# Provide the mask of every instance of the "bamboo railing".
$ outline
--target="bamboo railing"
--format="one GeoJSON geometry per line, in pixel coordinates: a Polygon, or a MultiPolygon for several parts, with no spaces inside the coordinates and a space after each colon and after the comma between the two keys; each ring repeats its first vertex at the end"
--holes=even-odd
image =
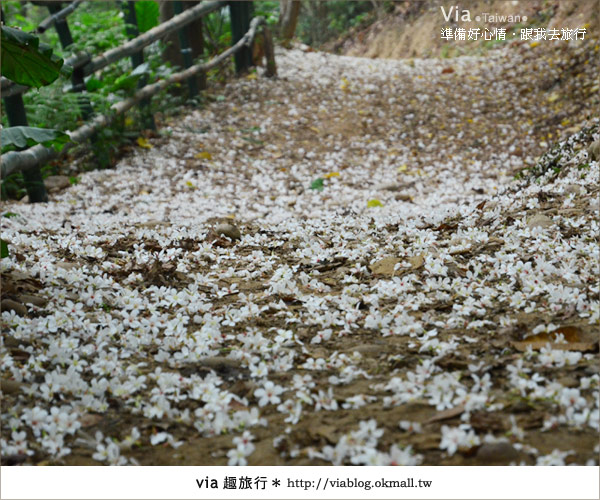
{"type": "MultiPolygon", "coordinates": [[[[246,46],[250,46],[256,35],[259,26],[267,26],[263,17],[256,17],[251,22],[249,31],[234,45],[217,56],[207,63],[194,65],[183,71],[173,74],[168,78],[152,84],[147,85],[137,91],[135,95],[111,106],[110,113],[96,117],[87,124],[70,133],[71,142],[64,146],[60,154],[64,154],[69,148],[90,138],[95,132],[108,125],[119,115],[130,109],[142,100],[150,97],[173,84],[184,81],[202,71],[206,71],[216,66],[246,46]]],[[[15,172],[27,170],[59,156],[54,150],[41,145],[37,145],[24,151],[6,153],[2,158],[2,177],[15,172]]],[[[266,42],[265,48],[267,63],[267,76],[275,76],[275,67],[273,45],[266,42]]]]}
{"type": "MultiPolygon", "coordinates": [[[[26,150],[6,153],[1,157],[1,174],[2,178],[20,171],[25,175],[39,170],[39,166],[66,153],[70,148],[91,138],[99,131],[113,122],[115,118],[140,103],[144,102],[157,93],[176,83],[184,81],[221,63],[231,56],[238,54],[244,49],[250,47],[260,27],[264,38],[266,65],[266,76],[271,77],[276,75],[276,69],[272,37],[263,17],[256,17],[250,21],[248,31],[229,48],[208,62],[191,66],[160,81],[143,86],[132,96],[111,106],[109,113],[93,117],[86,123],[74,131],[69,132],[70,140],[59,153],[42,145],[37,145],[26,150]]],[[[181,29],[188,24],[228,4],[221,1],[208,1],[199,4],[176,15],[172,18],[116,48],[94,57],[86,53],[78,53],[68,58],[64,64],[80,70],[79,78],[89,75],[123,58],[139,53],[145,47],[168,34],[181,29]]],[[[21,95],[30,88],[16,84],[2,77],[1,86],[2,98],[21,99],[21,95]]],[[[46,30],[49,25],[57,20],[65,19],[80,3],[74,2],[67,7],[57,12],[42,22],[38,29],[46,30]]],[[[29,201],[43,201],[47,199],[44,192],[40,199],[29,201]]],[[[244,24],[238,22],[238,27],[244,24]]]]}

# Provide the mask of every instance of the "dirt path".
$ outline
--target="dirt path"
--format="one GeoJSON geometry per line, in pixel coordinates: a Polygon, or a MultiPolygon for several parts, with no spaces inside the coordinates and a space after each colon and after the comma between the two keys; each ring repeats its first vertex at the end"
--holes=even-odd
{"type": "Polygon", "coordinates": [[[48,205],[3,204],[3,238],[11,242],[11,257],[2,260],[3,297],[21,304],[2,312],[2,462],[76,464],[117,463],[211,465],[423,464],[427,465],[596,463],[598,426],[598,157],[587,151],[600,134],[591,112],[598,107],[598,43],[588,40],[583,45],[515,45],[482,59],[390,61],[348,58],[293,50],[278,55],[280,79],[272,81],[252,75],[213,93],[207,107],[176,119],[150,145],[120,162],[116,170],[84,173],[80,183],[56,195],[48,205]],[[242,238],[230,240],[217,234],[221,223],[235,224],[242,238]],[[36,296],[37,305],[23,309],[24,294],[36,296]],[[527,165],[534,169],[517,183],[513,176],[527,165]],[[555,141],[564,141],[539,161],[555,141]]]}

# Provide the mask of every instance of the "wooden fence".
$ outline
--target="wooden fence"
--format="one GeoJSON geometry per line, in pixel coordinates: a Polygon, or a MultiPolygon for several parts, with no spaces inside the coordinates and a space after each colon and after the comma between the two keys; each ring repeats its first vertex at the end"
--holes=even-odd
{"type": "MultiPolygon", "coordinates": [[[[133,96],[111,106],[109,114],[94,116],[89,99],[83,94],[79,98],[80,114],[87,123],[70,133],[70,142],[58,153],[40,144],[23,151],[11,152],[2,155],[1,178],[17,172],[22,172],[30,202],[48,201],[39,166],[63,154],[76,144],[92,139],[92,145],[98,131],[107,126],[119,115],[139,104],[146,117],[145,124],[149,129],[154,127],[153,117],[147,112],[150,97],[173,84],[187,80],[190,98],[198,93],[195,76],[216,66],[231,56],[235,57],[236,72],[241,73],[252,65],[252,43],[260,27],[263,34],[266,63],[266,77],[275,76],[276,70],[272,37],[263,17],[252,18],[252,2],[238,1],[204,1],[186,10],[182,6],[182,2],[173,2],[176,16],[142,34],[138,33],[133,0],[126,4],[127,23],[134,28],[128,31],[130,40],[122,45],[95,56],[85,53],[77,53],[65,60],[65,64],[73,67],[71,91],[83,93],[86,89],[84,78],[126,57],[131,57],[133,68],[143,63],[143,48],[173,32],[178,32],[185,69],[162,80],[149,84],[142,80],[138,89],[133,96]],[[207,63],[193,65],[186,26],[196,20],[227,5],[230,11],[232,31],[232,46],[207,63]]],[[[1,91],[5,110],[10,126],[28,126],[22,94],[30,88],[16,84],[2,76],[1,91]]],[[[51,15],[38,26],[37,31],[42,32],[54,25],[63,48],[69,47],[73,42],[66,18],[83,2],[76,0],[61,10],[58,2],[48,2],[47,6],[51,15]]]]}

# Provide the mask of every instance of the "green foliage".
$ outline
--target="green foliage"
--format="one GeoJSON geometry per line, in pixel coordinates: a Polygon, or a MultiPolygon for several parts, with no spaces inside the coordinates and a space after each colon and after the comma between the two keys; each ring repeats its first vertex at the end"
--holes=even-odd
{"type": "MultiPolygon", "coordinates": [[[[145,64],[132,70],[130,58],[125,58],[86,78],[86,92],[82,94],[71,93],[71,85],[56,84],[25,93],[23,97],[29,123],[37,127],[61,130],[73,130],[82,125],[81,102],[87,98],[96,114],[108,114],[112,104],[129,96],[135,91],[142,76],[150,82],[170,75],[173,71],[162,59],[163,43],[157,42],[144,49],[145,64]]],[[[48,29],[39,38],[55,48],[54,52],[67,57],[83,50],[95,55],[127,42],[123,12],[118,8],[116,2],[83,2],[67,19],[74,43],[66,49],[61,48],[56,29],[48,29]]],[[[144,121],[138,117],[139,109],[129,111],[128,117],[119,118],[108,128],[97,135],[94,154],[100,152],[106,158],[114,157],[121,146],[139,136],[140,126],[144,121]]],[[[23,29],[34,30],[48,14],[48,8],[29,3],[3,2],[7,21],[23,29]]],[[[158,4],[152,1],[136,3],[136,15],[143,31],[158,23],[158,4]]],[[[165,91],[154,97],[151,103],[151,111],[174,112],[181,104],[182,98],[172,96],[165,91]]],[[[2,197],[23,197],[23,181],[20,173],[2,180],[2,197]]],[[[7,127],[7,117],[2,115],[2,124],[7,127]]]]}
{"type": "Polygon", "coordinates": [[[135,89],[137,85],[140,78],[145,75],[147,76],[149,72],[149,67],[148,62],[140,65],[135,68],[130,72],[128,74],[124,74],[116,78],[116,80],[107,87],[110,92],[116,92],[123,89],[130,90],[135,89]]]}
{"type": "Polygon", "coordinates": [[[137,23],[139,32],[143,33],[156,26],[159,24],[159,6],[156,1],[146,0],[140,0],[135,2],[135,7],[137,23]]]}
{"type": "Polygon", "coordinates": [[[40,43],[39,38],[23,31],[5,26],[1,26],[1,71],[3,76],[19,84],[38,88],[53,82],[58,78],[64,61],[54,54],[51,47],[40,43]]]}
{"type": "Polygon", "coordinates": [[[2,154],[15,150],[23,150],[38,144],[42,144],[47,147],[51,147],[58,151],[60,151],[64,145],[70,141],[70,137],[60,130],[21,126],[4,128],[1,135],[1,150],[2,154]]]}
{"type": "Polygon", "coordinates": [[[0,239],[0,258],[5,258],[9,256],[9,254],[7,242],[6,242],[2,239],[0,239]]]}
{"type": "MultiPolygon", "coordinates": [[[[38,127],[45,128],[53,128],[63,130],[73,130],[78,127],[80,113],[78,95],[64,92],[61,85],[52,85],[44,87],[35,92],[29,92],[23,95],[23,99],[29,123],[38,127]]],[[[3,122],[6,126],[6,116],[3,115],[3,122]]]]}
{"type": "MultiPolygon", "coordinates": [[[[79,51],[86,51],[95,55],[125,43],[127,39],[124,20],[121,11],[111,2],[83,2],[68,18],[69,27],[74,41],[73,45],[68,47],[69,53],[75,53],[79,51]]],[[[60,45],[57,33],[54,29],[49,29],[44,34],[52,46],[59,47],[60,45]]]]}
{"type": "Polygon", "coordinates": [[[279,22],[280,7],[278,1],[254,1],[254,16],[261,16],[265,18],[268,25],[272,26],[278,24],[279,22]]]}
{"type": "Polygon", "coordinates": [[[0,192],[2,200],[16,199],[18,200],[22,198],[26,195],[26,191],[24,185],[24,180],[21,172],[17,172],[19,173],[12,174],[2,179],[1,188],[0,192]]]}
{"type": "Polygon", "coordinates": [[[225,7],[211,13],[203,18],[204,24],[203,24],[205,39],[205,52],[208,57],[218,54],[231,45],[231,21],[229,12],[229,8],[225,7]]]}
{"type": "MultiPolygon", "coordinates": [[[[38,19],[33,19],[30,15],[30,10],[31,4],[20,0],[2,0],[2,9],[6,19],[13,21],[17,21],[22,30],[28,32],[34,31],[39,23],[42,19],[42,16],[38,19]]],[[[40,8],[34,6],[34,9],[41,10],[40,8]]]]}
{"type": "Polygon", "coordinates": [[[311,182],[310,189],[312,189],[318,191],[323,191],[324,187],[324,179],[322,178],[318,178],[311,182]]]}
{"type": "Polygon", "coordinates": [[[298,22],[297,35],[304,43],[311,45],[320,45],[331,39],[337,38],[341,34],[350,28],[358,25],[365,21],[373,8],[372,2],[364,1],[330,1],[324,2],[312,0],[303,2],[298,22]]]}

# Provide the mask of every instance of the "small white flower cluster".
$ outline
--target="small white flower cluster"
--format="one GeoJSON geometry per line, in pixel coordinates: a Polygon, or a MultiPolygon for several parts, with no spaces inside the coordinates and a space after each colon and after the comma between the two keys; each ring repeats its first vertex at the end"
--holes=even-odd
{"type": "MultiPolygon", "coordinates": [[[[462,56],[452,61],[456,69],[475,78],[461,78],[461,99],[440,73],[439,60],[375,61],[296,51],[281,52],[279,82],[239,79],[224,88],[225,100],[191,112],[172,128],[171,141],[123,159],[115,170],[84,173],[79,182],[44,205],[7,203],[5,209],[19,216],[3,218],[1,238],[9,242],[11,254],[0,261],[3,278],[23,282],[48,303],[44,306],[26,305],[27,315],[2,311],[4,345],[0,353],[1,377],[22,384],[2,408],[2,454],[62,458],[85,433],[82,423],[87,415],[121,411],[136,422],[126,439],[100,434],[91,445],[94,459],[111,465],[132,462],[121,454],[133,441],[143,446],[177,448],[186,438],[175,426],[150,428],[158,422],[181,423],[204,438],[243,431],[227,454],[229,464],[245,464],[255,447],[249,429],[283,420],[289,431],[305,419],[350,412],[361,425],[314,455],[335,464],[419,464],[422,457],[408,445],[376,449],[383,432],[364,412],[424,403],[440,412],[462,408],[459,426],[442,426],[439,447],[451,456],[481,443],[470,424],[472,414],[504,410],[508,398],[550,402],[554,409],[541,430],[599,428],[598,375],[588,371],[595,356],[554,345],[504,358],[509,345],[496,348],[500,330],[515,328],[523,318],[534,326],[522,336],[551,335],[561,344],[560,327],[572,323],[587,331],[597,326],[600,315],[597,269],[599,233],[597,195],[600,167],[577,142],[584,132],[565,141],[560,176],[550,169],[534,182],[513,182],[511,173],[543,151],[527,122],[539,109],[508,75],[518,64],[521,56],[507,48],[486,61],[462,56]],[[242,240],[221,246],[208,238],[213,220],[233,215],[240,221],[242,240]],[[510,125],[488,122],[487,108],[500,96],[511,101],[510,125]],[[198,135],[192,130],[203,130],[202,149],[210,145],[212,161],[194,158],[198,135]],[[493,142],[468,125],[471,114],[479,127],[500,127],[493,142]],[[434,106],[445,129],[434,128],[428,111],[434,106]],[[575,381],[564,386],[557,374],[571,369],[575,381]],[[261,147],[246,140],[242,129],[251,128],[261,147]],[[322,179],[323,190],[309,188],[313,179],[322,179]],[[383,272],[373,272],[381,262],[392,263],[383,272]],[[306,142],[306,135],[315,133],[319,140],[306,142]],[[468,143],[480,143],[476,156],[468,143]],[[341,77],[352,83],[340,90],[341,77]],[[454,103],[440,109],[438,100],[454,103]]],[[[393,430],[409,440],[423,430],[419,422],[403,421],[393,430]]],[[[513,422],[511,435],[523,448],[528,435],[513,422]]],[[[598,140],[600,120],[590,120],[591,139],[598,140]]],[[[564,460],[560,453],[537,457],[543,462],[564,460]]]]}
{"type": "Polygon", "coordinates": [[[446,450],[451,457],[459,450],[467,451],[477,446],[481,443],[480,439],[470,427],[468,424],[463,424],[457,427],[451,427],[443,425],[441,429],[442,436],[439,449],[446,450]]]}
{"type": "Polygon", "coordinates": [[[229,466],[243,466],[247,465],[247,457],[251,455],[255,449],[255,447],[252,441],[255,437],[248,431],[244,431],[242,435],[233,438],[233,443],[235,447],[227,452],[229,466]]]}
{"type": "MultiPolygon", "coordinates": [[[[137,427],[134,427],[129,435],[121,442],[112,438],[103,436],[102,432],[97,431],[95,435],[95,442],[90,444],[95,447],[95,451],[91,457],[95,460],[106,463],[109,465],[138,465],[138,462],[133,458],[128,458],[121,455],[121,451],[131,449],[139,440],[141,436],[137,427]]],[[[151,444],[156,444],[151,437],[151,444]]]]}
{"type": "Polygon", "coordinates": [[[383,465],[387,466],[394,465],[419,465],[422,461],[422,456],[414,453],[410,445],[402,448],[394,444],[390,448],[389,452],[381,452],[376,449],[377,444],[384,431],[378,428],[375,420],[371,419],[367,421],[360,421],[358,429],[342,436],[335,447],[327,446],[320,452],[312,451],[312,456],[331,462],[335,465],[351,464],[356,465],[383,465]]]}

